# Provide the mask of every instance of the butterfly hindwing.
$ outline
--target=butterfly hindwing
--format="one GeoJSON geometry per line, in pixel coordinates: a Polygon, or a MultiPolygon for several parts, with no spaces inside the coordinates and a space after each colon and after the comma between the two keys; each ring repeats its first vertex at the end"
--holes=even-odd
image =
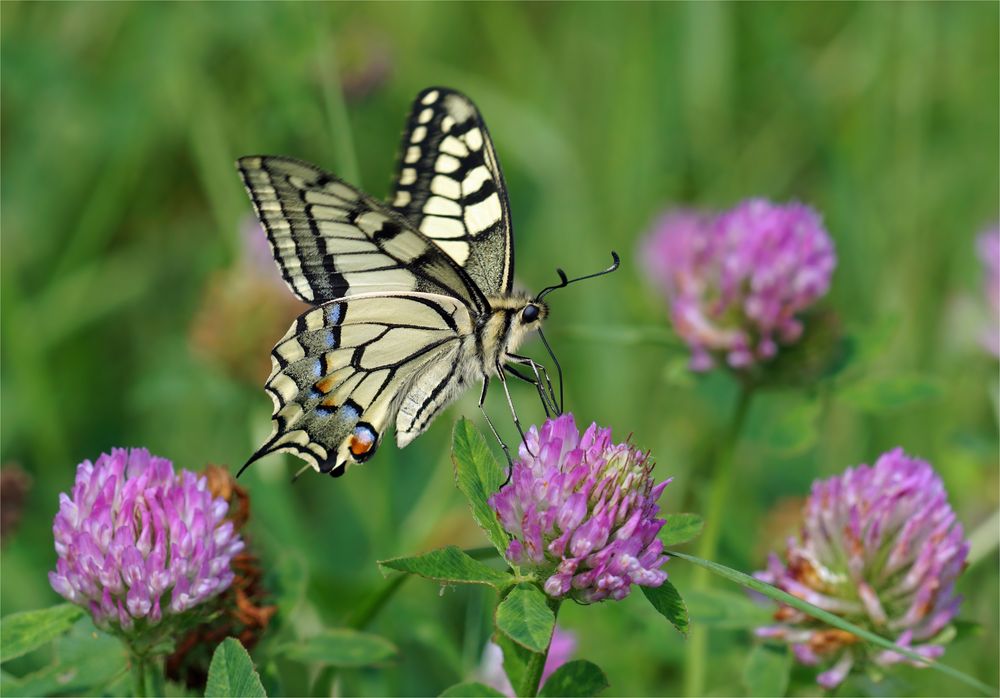
{"type": "Polygon", "coordinates": [[[274,402],[272,435],[249,461],[273,452],[289,450],[323,472],[342,473],[350,464],[363,462],[373,454],[399,410],[401,403],[430,367],[446,365],[473,344],[473,322],[466,306],[460,300],[437,294],[409,293],[401,294],[366,294],[325,303],[300,316],[272,352],[272,373],[265,387],[274,402]]]}
{"type": "Polygon", "coordinates": [[[387,291],[436,293],[458,298],[475,308],[484,309],[486,302],[482,293],[456,263],[394,211],[336,177],[312,165],[291,158],[250,156],[238,160],[238,167],[261,221],[265,228],[277,263],[288,286],[300,299],[313,304],[362,293],[387,291]]]}
{"type": "Polygon", "coordinates": [[[391,206],[462,266],[485,295],[510,293],[513,277],[513,252],[511,223],[507,193],[499,163],[487,129],[475,105],[461,93],[444,88],[430,88],[420,93],[415,100],[402,138],[395,188],[391,200],[391,206]]]}

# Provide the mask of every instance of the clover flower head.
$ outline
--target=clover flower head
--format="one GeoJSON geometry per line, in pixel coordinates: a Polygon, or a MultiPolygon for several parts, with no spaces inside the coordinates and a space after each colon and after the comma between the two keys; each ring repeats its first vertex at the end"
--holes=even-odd
{"type": "Polygon", "coordinates": [[[977,240],[977,251],[985,270],[984,288],[983,288],[990,314],[990,321],[982,336],[982,345],[995,356],[1000,357],[1000,225],[980,234],[977,240]]]}
{"type": "Polygon", "coordinates": [[[697,371],[709,370],[720,356],[734,369],[741,370],[776,356],[780,344],[794,343],[804,331],[798,315],[827,293],[836,262],[833,244],[815,210],[801,203],[775,204],[763,199],[751,199],[715,216],[689,211],[671,211],[661,218],[645,241],[642,253],[649,277],[663,289],[670,304],[671,322],[692,351],[691,368],[697,371]]]}
{"type": "Polygon", "coordinates": [[[669,480],[654,485],[650,459],[627,443],[613,444],[610,431],[593,424],[581,435],[571,413],[546,421],[540,430],[531,426],[519,450],[519,458],[513,465],[511,481],[488,501],[512,539],[505,554],[511,564],[535,570],[544,581],[544,591],[553,598],[573,598],[584,603],[627,597],[633,584],[654,587],[662,585],[668,575],[660,569],[667,559],[657,535],[665,520],[656,518],[659,508],[656,502],[669,480]]]}
{"type": "Polygon", "coordinates": [[[58,562],[48,578],[53,589],[68,600],[89,609],[98,627],[128,634],[182,617],[226,589],[234,578],[229,562],[243,547],[243,541],[226,518],[228,504],[208,491],[205,478],[183,470],[177,475],[170,461],[150,454],[146,449],[116,449],[101,455],[94,464],[87,459],[77,467],[75,485],[70,495],[60,494],[60,507],[52,525],[58,562]]]}
{"type": "MultiPolygon", "coordinates": [[[[963,569],[969,547],[949,503],[941,480],[927,462],[909,457],[899,448],[882,455],[873,466],[861,465],[829,479],[815,482],[804,508],[800,537],[789,539],[783,560],[772,553],[766,570],[756,576],[805,601],[887,637],[925,657],[936,658],[945,651],[938,637],[957,613],[962,598],[955,593],[955,581],[963,569]]],[[[898,653],[870,648],[850,633],[826,625],[784,604],[775,615],[776,624],[756,630],[758,635],[788,642],[800,663],[824,667],[816,681],[827,689],[841,684],[853,667],[871,664],[882,667],[908,660],[898,653]]]]}

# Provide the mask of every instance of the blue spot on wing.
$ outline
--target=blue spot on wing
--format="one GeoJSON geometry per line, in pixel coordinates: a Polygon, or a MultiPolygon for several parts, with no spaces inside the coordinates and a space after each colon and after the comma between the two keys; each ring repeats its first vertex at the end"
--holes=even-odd
{"type": "Polygon", "coordinates": [[[325,334],[325,340],[327,347],[332,349],[336,347],[336,339],[334,333],[331,331],[327,331],[325,334]]]}
{"type": "Polygon", "coordinates": [[[336,303],[327,307],[327,320],[330,325],[339,325],[341,320],[342,312],[342,303],[336,303]]]}
{"type": "Polygon", "coordinates": [[[360,417],[360,411],[357,405],[351,401],[347,401],[341,408],[342,414],[345,419],[349,421],[357,421],[360,417]]]}
{"type": "Polygon", "coordinates": [[[322,377],[323,366],[321,359],[316,359],[314,365],[313,370],[314,374],[317,378],[322,377]]]}

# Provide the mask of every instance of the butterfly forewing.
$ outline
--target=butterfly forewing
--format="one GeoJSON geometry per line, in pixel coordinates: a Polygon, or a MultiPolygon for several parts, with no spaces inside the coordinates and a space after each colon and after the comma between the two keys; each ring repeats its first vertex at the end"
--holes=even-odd
{"type": "Polygon", "coordinates": [[[512,234],[508,201],[501,169],[488,132],[474,104],[462,94],[443,88],[430,88],[420,93],[414,102],[402,139],[395,189],[391,199],[391,206],[459,263],[485,295],[507,294],[512,288],[513,266],[512,234]]]}
{"type": "Polygon", "coordinates": [[[332,175],[309,164],[289,158],[252,156],[239,159],[238,167],[271,244],[274,256],[288,286],[300,299],[313,304],[362,293],[387,291],[436,293],[455,297],[482,311],[487,306],[483,294],[455,262],[396,212],[332,175]]]}
{"type": "Polygon", "coordinates": [[[324,472],[331,470],[342,472],[346,465],[363,462],[374,453],[404,398],[426,373],[429,366],[449,365],[473,336],[473,322],[466,305],[455,298],[435,294],[407,293],[403,294],[366,294],[325,303],[300,316],[272,352],[272,373],[265,387],[274,402],[272,435],[250,461],[272,452],[289,450],[324,472]]]}

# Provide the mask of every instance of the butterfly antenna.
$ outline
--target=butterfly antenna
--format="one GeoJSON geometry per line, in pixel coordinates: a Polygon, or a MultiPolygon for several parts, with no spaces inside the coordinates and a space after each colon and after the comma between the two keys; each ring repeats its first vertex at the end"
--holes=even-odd
{"type": "Polygon", "coordinates": [[[538,333],[556,368],[559,386],[559,399],[557,413],[557,417],[563,413],[564,402],[563,375],[560,363],[557,358],[551,346],[539,327],[538,333]]]}
{"type": "Polygon", "coordinates": [[[612,250],[611,253],[613,260],[613,264],[608,268],[598,272],[571,279],[570,280],[562,269],[556,269],[557,273],[560,278],[560,283],[547,287],[538,293],[535,300],[539,301],[550,292],[576,282],[605,275],[616,271],[620,265],[620,259],[617,253],[612,250]]]}

